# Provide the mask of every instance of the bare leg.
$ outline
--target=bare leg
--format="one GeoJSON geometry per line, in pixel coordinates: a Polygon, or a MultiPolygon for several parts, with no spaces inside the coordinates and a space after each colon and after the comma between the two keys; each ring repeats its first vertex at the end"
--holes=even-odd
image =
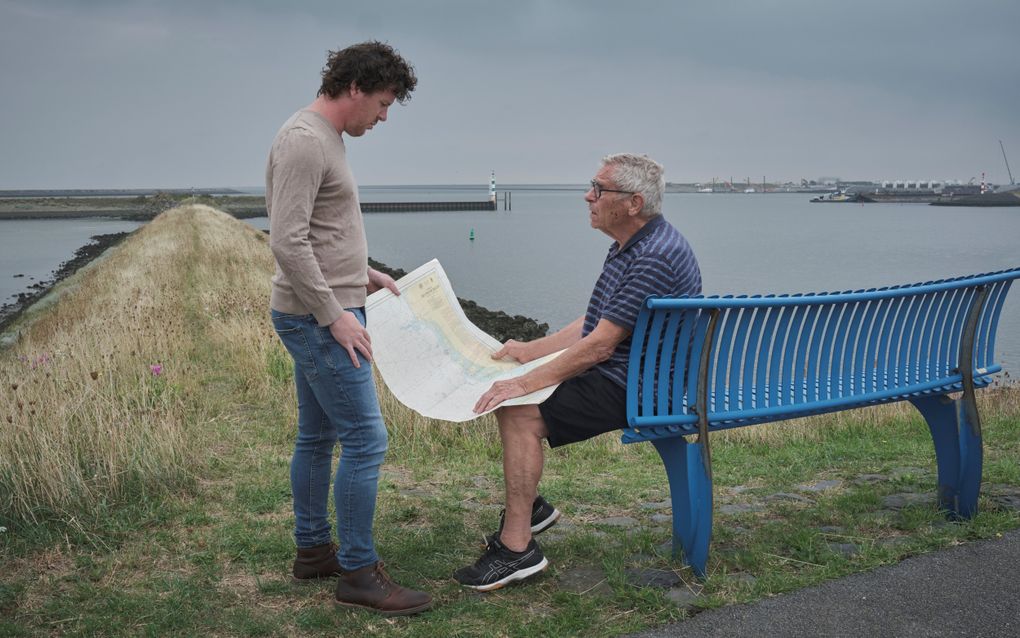
{"type": "Polygon", "coordinates": [[[505,489],[506,493],[506,511],[501,540],[506,547],[514,551],[524,551],[531,538],[530,523],[532,506],[537,494],[537,487],[543,471],[544,457],[542,441],[548,434],[544,421],[536,405],[502,407],[496,413],[502,442],[505,489]]]}

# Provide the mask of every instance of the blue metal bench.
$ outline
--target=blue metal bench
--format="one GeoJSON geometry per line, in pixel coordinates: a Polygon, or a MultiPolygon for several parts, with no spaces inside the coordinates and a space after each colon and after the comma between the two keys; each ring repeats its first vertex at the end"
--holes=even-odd
{"type": "Polygon", "coordinates": [[[976,512],[982,465],[981,429],[973,391],[990,383],[992,375],[1002,369],[993,360],[997,324],[1009,287],[1020,274],[1019,269],[905,286],[849,292],[782,296],[667,298],[648,298],[634,329],[627,389],[627,420],[622,442],[651,441],[662,458],[670,486],[673,515],[673,545],[700,578],[705,575],[712,524],[712,483],[709,432],[902,400],[910,401],[923,415],[934,439],[938,478],[938,505],[955,518],[971,518],[976,512]],[[952,400],[946,395],[961,391],[962,397],[952,400]],[[691,443],[684,436],[697,435],[691,443]]]}

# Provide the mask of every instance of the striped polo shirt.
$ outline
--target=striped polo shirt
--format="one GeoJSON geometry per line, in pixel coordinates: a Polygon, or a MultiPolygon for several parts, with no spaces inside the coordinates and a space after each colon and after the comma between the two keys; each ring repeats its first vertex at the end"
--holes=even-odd
{"type": "MultiPolygon", "coordinates": [[[[582,335],[586,336],[592,332],[600,319],[604,318],[632,332],[643,301],[650,295],[668,296],[695,295],[701,294],[701,275],[697,260],[691,247],[679,231],[660,215],[653,218],[640,229],[621,248],[615,241],[610,248],[602,272],[596,283],[587,308],[582,335]]],[[[596,365],[599,372],[621,387],[626,387],[627,369],[632,337],[628,336],[618,345],[609,359],[596,365]]]]}

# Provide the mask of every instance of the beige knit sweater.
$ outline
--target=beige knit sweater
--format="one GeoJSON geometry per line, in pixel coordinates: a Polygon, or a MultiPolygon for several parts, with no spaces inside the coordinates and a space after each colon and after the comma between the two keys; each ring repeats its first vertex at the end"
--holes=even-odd
{"type": "Polygon", "coordinates": [[[266,170],[266,202],[270,225],[270,246],[276,261],[276,272],[272,279],[271,308],[289,314],[313,314],[319,326],[327,326],[339,317],[344,309],[363,306],[366,298],[367,272],[367,247],[360,207],[357,185],[346,161],[345,147],[340,134],[327,119],[315,112],[302,110],[290,118],[278,132],[271,149],[266,170]]]}

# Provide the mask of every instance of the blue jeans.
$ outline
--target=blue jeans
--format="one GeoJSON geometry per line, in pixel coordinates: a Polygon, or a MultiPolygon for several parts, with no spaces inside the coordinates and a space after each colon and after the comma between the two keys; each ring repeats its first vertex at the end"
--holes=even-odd
{"type": "MultiPolygon", "coordinates": [[[[370,363],[359,354],[360,368],[354,367],[346,350],[336,342],[327,328],[319,327],[313,315],[289,315],[273,310],[271,314],[275,330],[294,360],[294,370],[298,408],[298,431],[291,466],[291,480],[295,519],[295,541],[299,548],[314,547],[332,542],[327,509],[333,449],[340,442],[341,454],[334,482],[334,495],[340,551],[336,554],[341,567],[349,572],[378,562],[372,532],[380,467],[387,449],[387,434],[379,406],[370,363]]],[[[364,326],[365,316],[363,308],[351,309],[364,326]]]]}

